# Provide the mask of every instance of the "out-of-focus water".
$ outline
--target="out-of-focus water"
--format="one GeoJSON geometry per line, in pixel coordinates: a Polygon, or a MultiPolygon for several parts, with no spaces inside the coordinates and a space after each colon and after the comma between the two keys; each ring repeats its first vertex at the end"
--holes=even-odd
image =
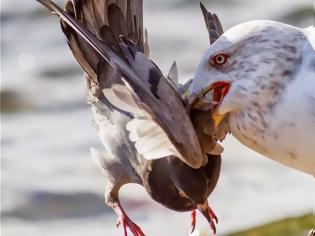
{"type": "MultiPolygon", "coordinates": [[[[103,204],[104,178],[90,158],[89,147],[100,145],[92,124],[89,107],[85,103],[85,83],[79,67],[74,60],[61,33],[57,18],[49,14],[34,0],[2,0],[1,24],[2,28],[1,43],[2,82],[1,87],[3,109],[7,106],[16,112],[2,112],[2,184],[2,232],[4,236],[33,235],[77,235],[121,235],[121,231],[115,228],[115,214],[103,204]]],[[[314,178],[280,165],[248,150],[231,137],[224,142],[225,149],[222,174],[215,192],[210,198],[210,203],[220,218],[219,235],[276,219],[310,212],[314,203],[314,178]]],[[[208,45],[207,36],[197,1],[164,1],[145,0],[145,24],[148,29],[152,57],[165,73],[174,59],[178,62],[181,79],[185,80],[191,77],[200,57],[208,45]]],[[[219,14],[226,29],[234,25],[248,20],[261,19],[279,20],[303,27],[312,24],[312,20],[307,14],[311,8],[311,0],[254,1],[250,0],[210,0],[208,8],[219,14]]],[[[141,187],[132,185],[124,187],[121,194],[123,204],[132,218],[141,226],[148,235],[188,235],[189,225],[189,213],[177,213],[166,209],[151,200],[141,187]]],[[[197,227],[207,232],[208,227],[203,217],[199,216],[197,227]]]]}

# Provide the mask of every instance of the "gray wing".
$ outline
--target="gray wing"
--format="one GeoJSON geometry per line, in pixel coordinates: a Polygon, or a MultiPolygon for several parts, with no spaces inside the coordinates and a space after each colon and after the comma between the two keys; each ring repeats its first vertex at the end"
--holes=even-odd
{"type": "Polygon", "coordinates": [[[200,2],[200,6],[205,20],[206,25],[209,35],[210,44],[211,44],[219,38],[224,32],[222,25],[217,15],[214,12],[213,14],[208,11],[202,3],[203,2],[200,2]]]}
{"type": "MultiPolygon", "coordinates": [[[[174,155],[193,168],[199,168],[202,163],[202,151],[196,133],[183,105],[181,98],[177,91],[162,74],[159,68],[144,55],[145,48],[138,45],[136,40],[131,37],[118,35],[113,32],[117,25],[110,26],[111,22],[122,21],[124,15],[120,8],[112,5],[108,6],[107,10],[111,8],[112,20],[102,28],[98,35],[97,31],[88,29],[73,9],[74,5],[67,4],[66,9],[70,14],[66,12],[49,0],[37,0],[40,2],[62,19],[62,24],[65,32],[71,35],[70,40],[76,41],[78,44],[71,44],[73,48],[77,47],[74,54],[90,78],[90,86],[96,89],[91,89],[96,99],[104,97],[117,108],[132,115],[134,119],[128,123],[126,128],[129,132],[129,138],[135,142],[136,149],[144,158],[153,159],[174,155]],[[121,78],[116,81],[101,80],[102,74],[106,77],[110,72],[121,78]],[[83,50],[81,44],[90,55],[88,59],[83,50]]],[[[79,11],[82,16],[89,15],[92,10],[102,12],[91,5],[91,10],[79,11]]],[[[95,29],[92,18],[90,28],[95,29]]],[[[72,1],[76,2],[89,2],[87,1],[72,1]]],[[[118,33],[125,30],[121,28],[118,33]]]]}

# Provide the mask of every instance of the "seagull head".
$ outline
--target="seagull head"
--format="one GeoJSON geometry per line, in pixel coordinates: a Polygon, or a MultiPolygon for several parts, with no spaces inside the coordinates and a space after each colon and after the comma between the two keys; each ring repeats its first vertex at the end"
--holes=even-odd
{"type": "Polygon", "coordinates": [[[297,49],[299,39],[304,36],[297,28],[282,23],[270,21],[251,21],[236,26],[227,31],[211,45],[202,58],[195,73],[193,81],[189,93],[192,98],[200,97],[212,96],[212,112],[215,122],[218,124],[227,113],[239,112],[250,107],[254,104],[264,106],[271,102],[276,96],[280,89],[283,89],[293,75],[296,63],[301,59],[297,49]]]}

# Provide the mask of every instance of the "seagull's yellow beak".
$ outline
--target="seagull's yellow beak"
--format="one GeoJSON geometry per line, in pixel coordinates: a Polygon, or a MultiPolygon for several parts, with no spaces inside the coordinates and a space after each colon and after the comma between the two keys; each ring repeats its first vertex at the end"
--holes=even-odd
{"type": "MultiPolygon", "coordinates": [[[[194,99],[197,97],[199,101],[203,102],[202,101],[204,96],[208,93],[213,90],[212,105],[212,111],[211,115],[213,120],[214,120],[214,127],[218,127],[225,117],[226,115],[218,113],[218,108],[225,96],[228,92],[230,87],[230,83],[228,82],[220,81],[215,83],[211,84],[203,89],[194,99]]],[[[198,103],[194,104],[197,105],[198,103]]]]}
{"type": "Polygon", "coordinates": [[[223,115],[218,113],[216,109],[212,114],[212,120],[213,118],[215,128],[218,127],[225,117],[224,113],[223,115]]]}

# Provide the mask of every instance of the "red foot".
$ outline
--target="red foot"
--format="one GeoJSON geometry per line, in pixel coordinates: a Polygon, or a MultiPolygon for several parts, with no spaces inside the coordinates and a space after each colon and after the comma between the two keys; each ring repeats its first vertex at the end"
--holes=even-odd
{"type": "MultiPolygon", "coordinates": [[[[208,207],[201,212],[205,215],[209,222],[211,229],[213,233],[213,235],[216,235],[216,224],[218,224],[218,219],[213,210],[207,205],[207,206],[208,207]]],[[[195,229],[196,221],[196,212],[194,209],[191,214],[191,227],[192,225],[191,233],[193,233],[195,229]]]]}
{"type": "Polygon", "coordinates": [[[212,230],[214,235],[216,235],[216,228],[215,224],[218,224],[218,219],[216,215],[212,209],[211,208],[210,206],[209,208],[209,216],[211,220],[210,221],[210,226],[212,230]]]}
{"type": "Polygon", "coordinates": [[[218,224],[219,222],[217,217],[213,210],[209,207],[209,213],[211,218],[214,219],[215,223],[218,224]]]}
{"type": "Polygon", "coordinates": [[[120,213],[117,220],[117,227],[119,227],[121,225],[123,228],[124,236],[127,236],[127,228],[129,228],[129,229],[134,236],[145,236],[145,235],[140,227],[133,222],[126,214],[123,209],[119,206],[118,208],[120,213]]]}
{"type": "Polygon", "coordinates": [[[191,232],[189,233],[193,233],[195,229],[196,223],[196,210],[193,210],[191,213],[191,232]]]}

